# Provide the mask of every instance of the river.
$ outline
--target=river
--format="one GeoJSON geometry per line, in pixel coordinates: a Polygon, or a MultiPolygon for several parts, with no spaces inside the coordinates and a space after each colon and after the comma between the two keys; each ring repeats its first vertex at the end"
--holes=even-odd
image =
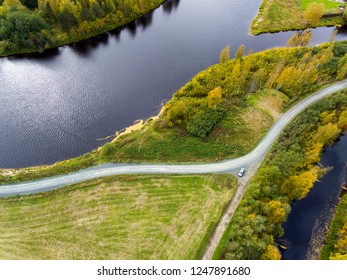
{"type": "Polygon", "coordinates": [[[317,254],[316,249],[324,240],[325,235],[324,230],[329,223],[336,204],[338,200],[338,196],[341,188],[341,185],[345,183],[347,166],[347,134],[339,139],[334,145],[325,149],[321,159],[321,164],[326,167],[332,167],[334,168],[316,183],[305,199],[295,202],[292,206],[292,210],[284,227],[285,234],[283,238],[288,244],[288,250],[282,250],[282,258],[286,260],[300,260],[316,258],[317,254]]]}
{"type": "MultiPolygon", "coordinates": [[[[233,54],[240,44],[245,44],[247,49],[258,51],[277,46],[283,46],[293,32],[269,34],[254,37],[249,35],[250,25],[258,10],[261,0],[172,0],[136,22],[125,27],[79,43],[54,49],[39,55],[0,59],[0,168],[14,168],[53,163],[57,161],[77,156],[96,148],[105,142],[98,139],[111,135],[127,126],[132,125],[136,119],[145,119],[157,113],[164,102],[171,98],[172,94],[199,72],[209,66],[218,62],[220,50],[230,43],[233,54]]],[[[312,44],[320,43],[328,40],[333,28],[320,28],[314,30],[312,44]]],[[[336,35],[336,40],[346,39],[346,33],[342,32],[336,35]]]]}

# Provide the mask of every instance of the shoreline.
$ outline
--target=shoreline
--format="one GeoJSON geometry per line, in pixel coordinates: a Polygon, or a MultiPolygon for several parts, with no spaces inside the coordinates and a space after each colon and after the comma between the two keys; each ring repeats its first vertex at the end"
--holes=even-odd
{"type": "Polygon", "coordinates": [[[141,130],[149,121],[153,121],[159,119],[165,110],[165,106],[164,104],[158,114],[148,118],[147,120],[139,119],[134,121],[134,124],[126,127],[121,130],[116,132],[115,134],[115,138],[109,143],[113,143],[121,137],[133,132],[141,130]]]}
{"type": "Polygon", "coordinates": [[[306,27],[296,27],[279,29],[267,30],[262,31],[255,33],[252,32],[252,28],[250,29],[249,34],[251,36],[257,36],[265,34],[273,34],[285,32],[298,31],[302,31],[306,29],[312,29],[310,30],[321,28],[328,28],[335,27],[336,29],[345,28],[347,27],[347,25],[333,24],[329,25],[321,25],[310,27],[312,26],[306,27]]]}
{"type": "MultiPolygon", "coordinates": [[[[168,108],[166,104],[162,104],[160,112],[156,116],[150,117],[146,120],[139,120],[113,135],[100,139],[111,144],[115,143],[115,145],[102,145],[84,154],[77,157],[65,159],[54,163],[32,166],[21,168],[6,168],[0,169],[0,180],[1,184],[36,180],[42,178],[49,177],[62,174],[66,174],[71,172],[108,162],[147,162],[156,163],[159,159],[164,160],[156,156],[160,152],[166,152],[168,143],[173,146],[173,150],[178,149],[180,143],[174,138],[164,144],[159,145],[149,142],[152,140],[146,141],[151,144],[146,146],[141,142],[146,150],[145,155],[149,150],[154,152],[145,159],[140,155],[135,145],[131,146],[127,145],[129,141],[134,144],[137,138],[148,131],[156,133],[150,129],[154,122],[163,115],[168,108]],[[135,132],[141,130],[141,133],[135,132]],[[133,135],[128,136],[131,132],[133,135]]],[[[208,144],[196,147],[197,142],[192,141],[194,146],[184,146],[179,152],[187,150],[188,153],[191,153],[192,158],[186,157],[179,161],[184,163],[195,162],[197,157],[199,162],[210,162],[214,159],[219,160],[232,158],[244,155],[241,151],[236,155],[223,157],[223,155],[212,150],[211,158],[209,155],[199,154],[199,148],[204,147],[208,144]]],[[[171,160],[170,156],[179,157],[176,152],[166,155],[168,162],[177,162],[177,160],[171,160]]],[[[319,87],[322,89],[329,85],[329,83],[319,87]]],[[[222,150],[226,154],[225,149],[222,150]]],[[[215,149],[222,149],[218,147],[215,149]]]]}
{"type": "Polygon", "coordinates": [[[153,12],[161,6],[166,2],[169,0],[163,0],[160,4],[153,9],[146,12],[138,17],[133,18],[127,21],[127,20],[119,25],[115,22],[113,27],[109,28],[104,29],[106,30],[99,29],[101,30],[95,30],[95,32],[91,31],[91,33],[85,36],[82,35],[81,37],[76,40],[72,40],[67,42],[58,42],[57,45],[48,47],[43,49],[43,50],[38,49],[34,49],[34,48],[30,50],[28,49],[19,50],[12,53],[6,54],[0,54],[0,59],[2,58],[13,57],[24,57],[32,55],[41,55],[45,53],[47,51],[53,50],[62,47],[67,46],[95,38],[99,36],[118,29],[121,29],[134,22],[148,15],[153,12]]]}

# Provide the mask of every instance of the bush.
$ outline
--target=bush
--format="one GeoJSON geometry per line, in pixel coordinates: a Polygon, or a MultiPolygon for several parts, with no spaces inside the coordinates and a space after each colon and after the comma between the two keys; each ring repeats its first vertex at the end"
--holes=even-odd
{"type": "Polygon", "coordinates": [[[112,143],[108,143],[104,145],[103,150],[103,155],[108,156],[114,153],[115,149],[116,149],[114,145],[112,143]]]}
{"type": "Polygon", "coordinates": [[[189,121],[187,125],[187,131],[192,135],[199,138],[206,138],[207,136],[212,130],[215,124],[217,124],[225,115],[225,110],[221,109],[216,110],[208,108],[208,109],[199,112],[192,117],[189,121]]]}

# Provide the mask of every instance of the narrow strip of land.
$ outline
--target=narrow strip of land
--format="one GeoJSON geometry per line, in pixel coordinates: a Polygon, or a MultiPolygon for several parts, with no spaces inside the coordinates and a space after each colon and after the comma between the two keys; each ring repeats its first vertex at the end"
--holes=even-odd
{"type": "Polygon", "coordinates": [[[237,158],[214,163],[202,164],[122,164],[117,163],[113,164],[104,164],[65,175],[42,179],[35,181],[9,185],[2,185],[0,188],[0,197],[4,197],[39,193],[61,188],[72,184],[112,175],[131,174],[192,174],[215,173],[236,173],[242,167],[246,167],[247,173],[247,178],[255,172],[257,168],[252,168],[252,171],[247,169],[250,167],[258,166],[272,145],[283,130],[294,118],[304,110],[316,102],[334,93],[347,88],[347,80],[343,80],[321,90],[316,92],[298,103],[284,114],[271,128],[266,135],[254,150],[244,156],[237,158]]]}

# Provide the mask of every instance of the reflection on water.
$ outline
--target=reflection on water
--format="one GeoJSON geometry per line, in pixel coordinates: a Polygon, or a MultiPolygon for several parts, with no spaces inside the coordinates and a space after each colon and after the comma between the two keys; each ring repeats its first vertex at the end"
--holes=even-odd
{"type": "Polygon", "coordinates": [[[334,168],[318,181],[305,199],[295,202],[287,221],[284,225],[285,234],[283,238],[289,245],[289,250],[282,250],[283,259],[288,260],[299,260],[317,258],[318,254],[316,250],[324,240],[325,228],[330,222],[334,208],[338,200],[338,196],[345,177],[347,158],[347,137],[345,134],[337,143],[330,147],[326,148],[321,159],[321,165],[334,168]]]}
{"type": "Polygon", "coordinates": [[[163,11],[167,14],[171,14],[171,13],[173,10],[178,8],[180,1],[181,0],[173,0],[165,2],[162,6],[163,7],[163,11]]]}
{"type": "MultiPolygon", "coordinates": [[[[0,167],[19,167],[51,163],[83,154],[96,148],[101,144],[96,139],[108,136],[132,124],[135,120],[147,118],[157,113],[162,102],[171,98],[173,93],[200,71],[219,61],[219,52],[229,43],[233,55],[241,44],[256,51],[284,45],[293,32],[250,36],[249,28],[262,0],[180,0],[166,1],[162,7],[130,24],[88,40],[47,51],[39,55],[0,59],[0,167]]],[[[318,28],[313,31],[312,44],[317,44],[328,40],[333,28],[318,28]]],[[[342,31],[335,38],[342,40],[346,34],[342,31]]]]}

